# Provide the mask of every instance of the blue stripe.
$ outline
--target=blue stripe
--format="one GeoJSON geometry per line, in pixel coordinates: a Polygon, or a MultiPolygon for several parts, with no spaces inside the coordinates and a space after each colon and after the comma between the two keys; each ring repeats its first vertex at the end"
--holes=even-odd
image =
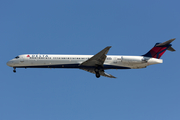
{"type": "MultiPolygon", "coordinates": [[[[46,65],[32,66],[13,66],[16,68],[95,68],[95,66],[79,66],[79,64],[61,64],[59,65],[46,65]]],[[[104,65],[104,69],[130,69],[132,68],[119,66],[110,65],[104,65]]]]}
{"type": "Polygon", "coordinates": [[[167,48],[157,53],[157,57],[155,58],[159,58],[159,54],[167,50],[168,46],[167,48]]]}

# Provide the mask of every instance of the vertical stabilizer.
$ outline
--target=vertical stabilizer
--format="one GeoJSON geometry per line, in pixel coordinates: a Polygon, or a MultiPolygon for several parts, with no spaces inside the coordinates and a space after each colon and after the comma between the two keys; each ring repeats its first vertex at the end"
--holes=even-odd
{"type": "Polygon", "coordinates": [[[173,39],[171,39],[165,42],[161,43],[156,43],[154,47],[147,53],[144,55],[142,56],[149,57],[158,58],[158,59],[164,54],[166,50],[173,51],[175,51],[175,49],[171,47],[173,45],[169,44],[175,40],[175,38],[173,39]]]}

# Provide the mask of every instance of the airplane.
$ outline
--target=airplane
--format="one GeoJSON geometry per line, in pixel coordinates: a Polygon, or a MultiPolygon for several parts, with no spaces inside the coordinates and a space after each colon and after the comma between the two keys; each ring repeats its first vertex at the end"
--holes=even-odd
{"type": "Polygon", "coordinates": [[[111,47],[112,46],[108,46],[96,54],[94,55],[70,55],[42,54],[27,54],[19,55],[13,59],[7,62],[7,65],[14,68],[13,72],[16,73],[16,68],[78,68],[94,74],[98,78],[101,76],[103,76],[111,78],[117,78],[112,75],[104,72],[106,71],[104,70],[113,69],[136,69],[145,68],[150,65],[158,64],[163,63],[163,60],[159,58],[164,54],[166,50],[172,51],[176,50],[170,46],[172,46],[171,42],[175,40],[175,38],[162,43],[156,43],[155,45],[150,51],[143,55],[137,56],[133,56],[113,55],[106,55],[111,47]]]}

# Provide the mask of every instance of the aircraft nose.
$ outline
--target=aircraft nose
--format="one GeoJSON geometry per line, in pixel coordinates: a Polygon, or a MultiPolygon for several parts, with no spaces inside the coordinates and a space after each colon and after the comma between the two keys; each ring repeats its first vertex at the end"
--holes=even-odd
{"type": "Polygon", "coordinates": [[[8,61],[6,64],[11,67],[12,67],[13,62],[12,61],[8,61]]]}

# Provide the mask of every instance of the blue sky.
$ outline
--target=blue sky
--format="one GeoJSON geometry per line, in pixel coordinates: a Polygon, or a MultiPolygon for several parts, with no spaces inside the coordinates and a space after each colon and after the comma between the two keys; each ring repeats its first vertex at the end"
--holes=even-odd
{"type": "Polygon", "coordinates": [[[97,120],[101,119],[106,120],[116,120],[120,119],[133,120],[167,120],[171,119],[176,120],[180,120],[180,99],[179,58],[180,18],[179,13],[180,9],[178,0],[153,0],[149,1],[139,0],[120,0],[115,0],[111,1],[103,0],[96,0],[86,1],[82,0],[74,1],[70,0],[62,1],[33,0],[29,1],[19,0],[16,1],[11,0],[7,1],[0,1],[0,38],[1,42],[0,46],[1,62],[0,99],[0,120],[73,120],[97,120]],[[102,77],[98,79],[93,74],[77,69],[17,69],[17,73],[13,73],[11,68],[6,65],[7,61],[21,54],[34,54],[39,53],[46,54],[95,54],[107,46],[112,46],[108,54],[111,55],[142,55],[151,49],[156,42],[163,42],[172,38],[177,38],[172,44],[177,51],[173,52],[167,51],[162,57],[164,63],[147,67],[146,69],[124,70],[107,70],[106,72],[111,74],[117,77],[117,79],[113,79],[102,77]]]}

